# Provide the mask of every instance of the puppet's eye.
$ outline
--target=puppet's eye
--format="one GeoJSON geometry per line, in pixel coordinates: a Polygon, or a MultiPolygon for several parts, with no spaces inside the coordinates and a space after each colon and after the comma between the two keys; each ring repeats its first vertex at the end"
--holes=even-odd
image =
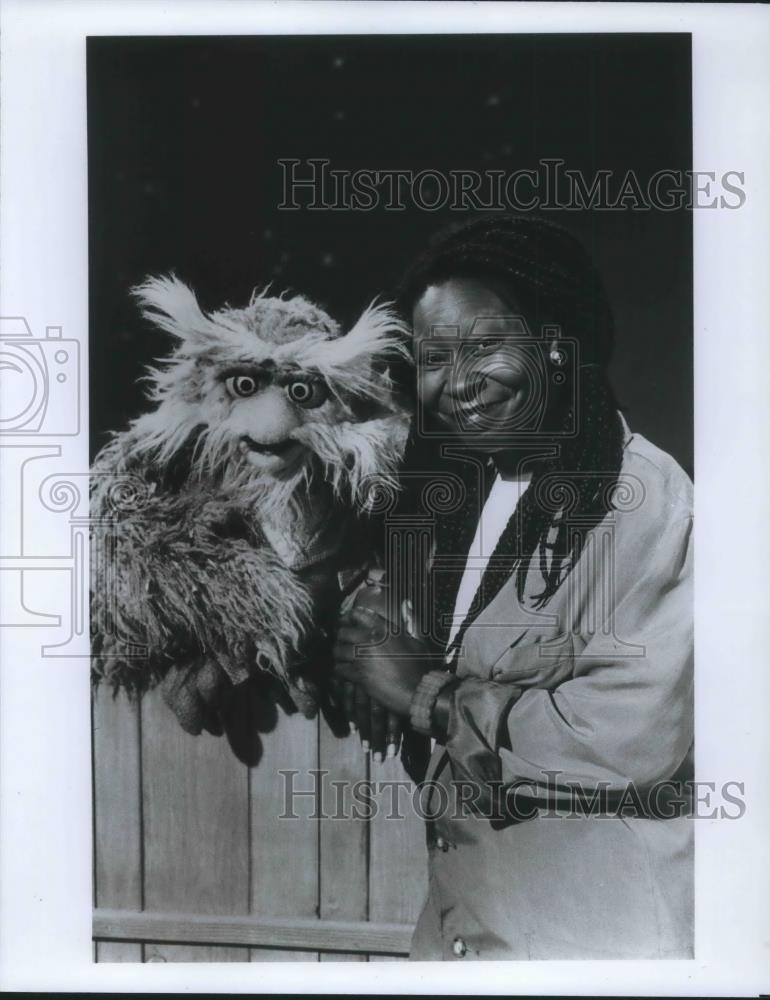
{"type": "Polygon", "coordinates": [[[225,384],[227,390],[231,396],[243,398],[249,397],[253,395],[257,392],[259,387],[256,378],[250,375],[236,375],[227,378],[225,384]]]}
{"type": "Polygon", "coordinates": [[[292,402],[304,408],[314,408],[323,404],[328,397],[328,389],[324,381],[316,380],[294,379],[286,385],[286,392],[292,402]]]}

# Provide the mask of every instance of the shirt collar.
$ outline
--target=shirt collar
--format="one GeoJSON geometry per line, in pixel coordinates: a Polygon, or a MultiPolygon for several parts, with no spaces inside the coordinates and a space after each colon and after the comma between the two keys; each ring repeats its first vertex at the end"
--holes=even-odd
{"type": "Polygon", "coordinates": [[[634,435],[629,426],[622,412],[618,410],[618,414],[620,418],[624,433],[623,448],[625,449],[630,442],[634,435]]]}

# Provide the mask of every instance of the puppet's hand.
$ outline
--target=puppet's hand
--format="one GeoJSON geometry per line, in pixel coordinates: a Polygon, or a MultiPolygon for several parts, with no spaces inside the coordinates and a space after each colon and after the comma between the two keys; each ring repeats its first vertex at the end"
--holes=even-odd
{"type": "Polygon", "coordinates": [[[225,673],[216,665],[209,661],[202,665],[171,666],[160,685],[161,693],[166,704],[174,713],[182,728],[192,735],[199,735],[203,729],[218,737],[224,731],[220,713],[223,694],[230,683],[225,673]]]}
{"type": "Polygon", "coordinates": [[[261,734],[273,730],[278,720],[277,709],[279,703],[287,714],[293,710],[282,683],[268,674],[262,674],[234,684],[223,670],[212,662],[181,667],[174,666],[167,673],[160,685],[163,698],[185,731],[196,736],[204,730],[215,736],[226,735],[231,748],[238,759],[249,766],[256,766],[262,755],[261,734]]]}

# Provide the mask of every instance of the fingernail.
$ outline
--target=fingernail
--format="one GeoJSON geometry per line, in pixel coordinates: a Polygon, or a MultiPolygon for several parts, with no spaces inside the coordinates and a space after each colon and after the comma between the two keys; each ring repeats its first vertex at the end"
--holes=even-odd
{"type": "Polygon", "coordinates": [[[396,753],[396,743],[388,743],[386,751],[386,758],[390,759],[395,757],[396,753]]]}
{"type": "Polygon", "coordinates": [[[367,740],[362,740],[361,746],[362,745],[363,752],[369,752],[370,746],[369,741],[367,740]]]}
{"type": "Polygon", "coordinates": [[[351,734],[352,734],[357,732],[357,727],[355,723],[353,722],[349,722],[349,726],[351,734]]]}
{"type": "Polygon", "coordinates": [[[373,758],[376,763],[381,763],[383,759],[382,754],[382,753],[378,751],[374,753],[373,758]]]}

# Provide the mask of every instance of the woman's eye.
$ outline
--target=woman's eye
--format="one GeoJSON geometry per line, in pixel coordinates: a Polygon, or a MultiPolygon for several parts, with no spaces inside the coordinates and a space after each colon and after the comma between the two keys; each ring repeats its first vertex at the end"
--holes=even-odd
{"type": "Polygon", "coordinates": [[[423,367],[433,369],[444,367],[452,365],[454,359],[452,350],[431,349],[423,353],[423,367]]]}
{"type": "Polygon", "coordinates": [[[236,375],[226,379],[225,386],[230,395],[234,397],[245,398],[254,395],[258,390],[259,386],[256,378],[249,375],[236,375]]]}
{"type": "Polygon", "coordinates": [[[483,351],[492,351],[500,348],[503,342],[499,339],[485,339],[475,342],[476,349],[483,351]]]}
{"type": "Polygon", "coordinates": [[[289,398],[295,404],[308,409],[320,406],[328,397],[328,389],[325,383],[319,380],[308,380],[299,379],[289,382],[286,386],[286,391],[289,398]]]}

